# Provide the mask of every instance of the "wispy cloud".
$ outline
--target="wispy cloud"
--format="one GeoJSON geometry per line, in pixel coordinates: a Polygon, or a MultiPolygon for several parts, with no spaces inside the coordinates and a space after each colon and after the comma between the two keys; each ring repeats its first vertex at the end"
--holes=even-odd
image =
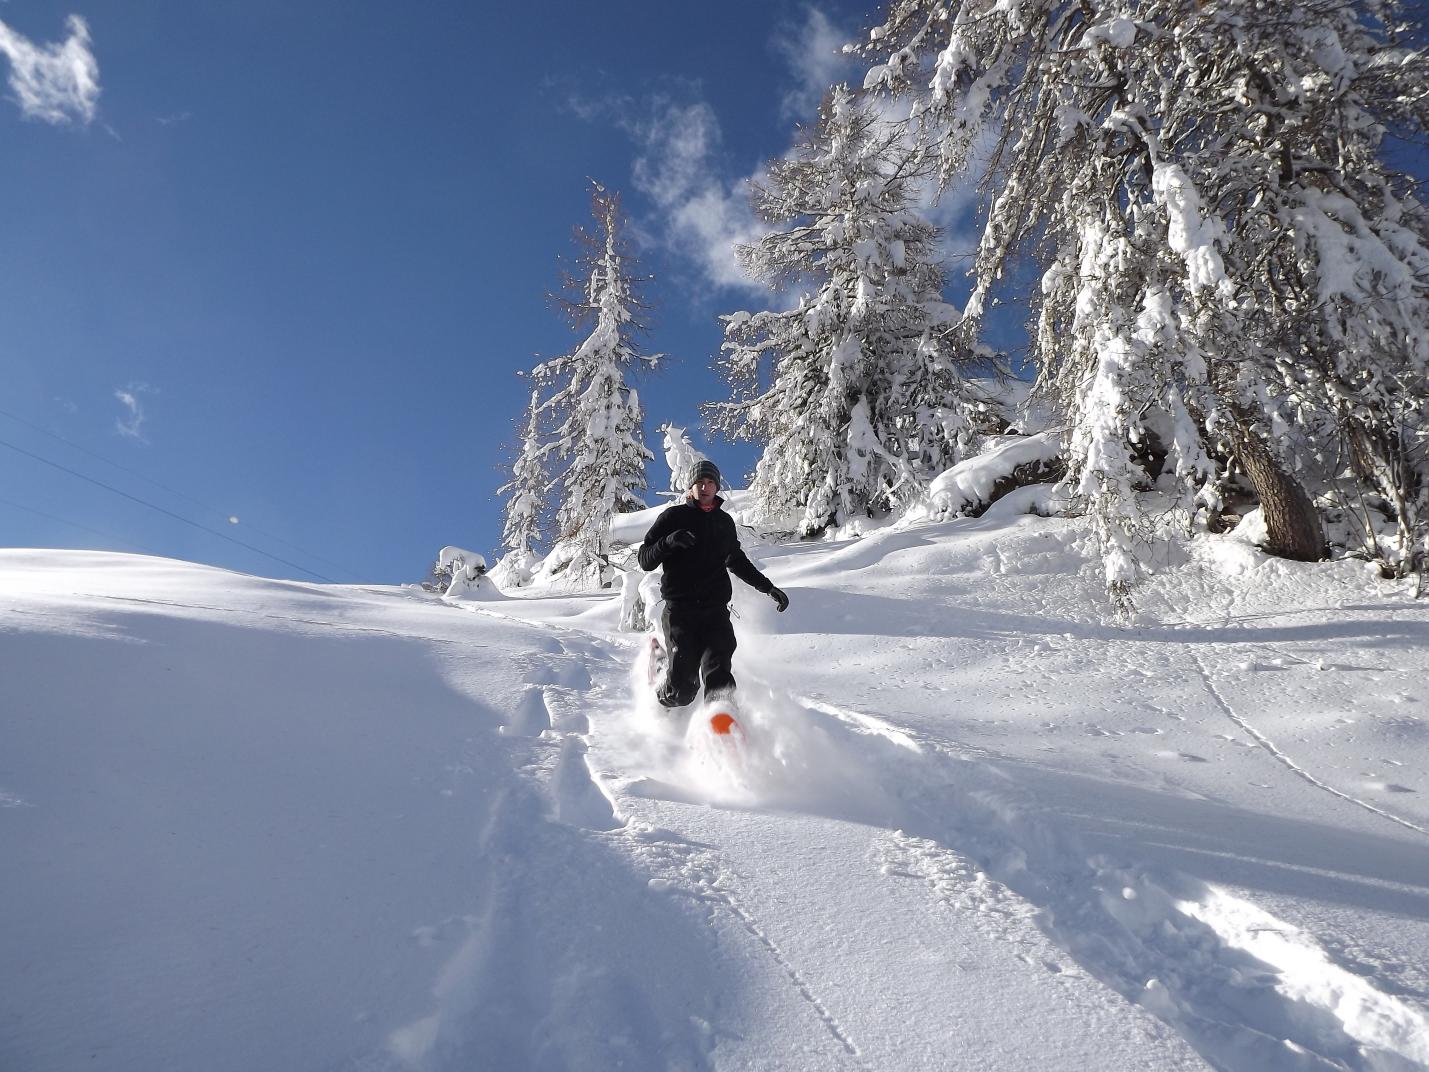
{"type": "Polygon", "coordinates": [[[116,420],[116,430],[122,436],[142,442],[147,442],[142,432],[142,428],[147,418],[142,399],[143,395],[157,393],[155,389],[143,383],[134,383],[122,388],[115,388],[114,395],[123,408],[123,415],[116,420]]]}
{"type": "Polygon", "coordinates": [[[738,244],[755,241],[768,230],[755,216],[749,203],[747,178],[730,178],[721,156],[722,131],[714,109],[691,89],[677,96],[669,92],[655,93],[641,100],[620,96],[597,98],[569,96],[565,106],[585,121],[611,123],[631,138],[637,152],[632,164],[632,182],[656,209],[653,217],[637,224],[648,241],[672,251],[694,266],[704,284],[762,293],[765,287],[743,275],[734,254],[738,244]]]}
{"type": "Polygon", "coordinates": [[[717,117],[709,104],[701,99],[687,104],[676,103],[666,96],[657,96],[650,101],[648,117],[620,117],[621,124],[636,138],[641,150],[633,165],[633,177],[637,186],[659,203],[668,206],[688,196],[691,191],[707,182],[708,169],[723,137],[717,117]]]}
{"type": "Polygon", "coordinates": [[[965,174],[954,178],[946,188],[941,188],[935,175],[926,177],[914,196],[923,215],[942,231],[938,252],[948,269],[950,282],[960,301],[972,287],[967,275],[972,271],[974,257],[981,241],[983,220],[982,204],[987,195],[983,184],[998,131],[991,126],[982,128],[975,140],[971,165],[965,174]]]}
{"type": "Polygon", "coordinates": [[[860,72],[858,63],[842,51],[844,45],[855,38],[854,32],[836,26],[823,11],[808,5],[804,10],[802,21],[788,21],[780,27],[771,43],[774,52],[786,62],[793,83],[784,91],[780,104],[781,119],[811,123],[824,96],[833,85],[854,79],[860,72]]]}
{"type": "Polygon", "coordinates": [[[90,49],[90,35],[84,18],[72,15],[67,20],[68,37],[62,44],[41,46],[35,44],[0,20],[0,50],[10,61],[9,84],[24,115],[52,123],[63,123],[77,120],[86,123],[92,120],[100,91],[98,63],[90,49]]]}
{"type": "Polygon", "coordinates": [[[736,263],[736,246],[756,241],[769,229],[756,218],[749,201],[747,177],[721,178],[719,151],[722,137],[719,121],[710,105],[702,100],[683,104],[664,99],[656,101],[650,117],[634,129],[640,151],[631,170],[636,187],[654,202],[662,214],[660,226],[665,244],[695,262],[705,280],[719,287],[763,292],[763,286],[748,278],[736,263]]]}
{"type": "MultiPolygon", "coordinates": [[[[635,188],[648,199],[655,212],[635,224],[645,240],[675,253],[698,272],[701,284],[770,298],[767,286],[746,276],[737,264],[736,247],[757,241],[772,228],[756,217],[749,202],[750,181],[763,175],[762,162],[748,175],[729,163],[719,117],[694,83],[666,87],[643,98],[617,95],[595,96],[567,93],[565,109],[587,122],[613,125],[630,137],[636,150],[631,173],[635,188]]],[[[827,90],[841,82],[861,83],[859,62],[841,49],[857,36],[853,28],[839,27],[822,11],[810,5],[780,24],[768,44],[785,71],[778,106],[781,119],[792,123],[813,124],[827,90]]],[[[941,192],[931,180],[918,194],[920,204],[945,233],[943,248],[951,254],[963,254],[977,241],[968,224],[975,193],[970,187],[941,192]]],[[[879,100],[873,105],[889,124],[906,117],[906,103],[879,100]]]]}

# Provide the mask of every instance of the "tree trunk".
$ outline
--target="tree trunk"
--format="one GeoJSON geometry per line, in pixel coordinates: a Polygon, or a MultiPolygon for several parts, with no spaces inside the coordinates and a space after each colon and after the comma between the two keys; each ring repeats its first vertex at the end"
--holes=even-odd
{"type": "Polygon", "coordinates": [[[1266,552],[1281,557],[1303,561],[1319,561],[1325,557],[1326,541],[1319,514],[1301,484],[1279,464],[1272,453],[1250,427],[1244,416],[1236,414],[1234,449],[1259,498],[1267,528],[1266,552]]]}

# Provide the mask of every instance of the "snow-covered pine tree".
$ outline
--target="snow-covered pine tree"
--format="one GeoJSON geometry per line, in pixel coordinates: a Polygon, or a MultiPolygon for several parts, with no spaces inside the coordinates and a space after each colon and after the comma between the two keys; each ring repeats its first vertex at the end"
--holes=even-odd
{"type": "Polygon", "coordinates": [[[965,172],[978,131],[990,124],[1001,133],[984,182],[989,205],[977,263],[978,287],[968,311],[975,318],[1013,257],[1031,253],[1044,269],[1032,343],[1042,382],[1064,405],[1072,430],[1070,478],[1100,522],[1110,585],[1118,591],[1134,576],[1138,527],[1133,490],[1165,463],[1187,511],[1214,513],[1221,493],[1238,470],[1247,474],[1266,512],[1272,551],[1304,559],[1323,554],[1321,515],[1313,499],[1344,474],[1396,522],[1398,547],[1367,546],[1398,569],[1424,558],[1428,484],[1423,446],[1429,339],[1429,221],[1409,178],[1384,153],[1387,131],[1421,137],[1429,123],[1429,65],[1423,52],[1405,46],[1404,5],[1396,0],[1307,0],[1293,4],[1124,0],[893,0],[865,48],[878,61],[865,83],[907,95],[947,182],[965,172]]]}
{"type": "Polygon", "coordinates": [[[541,363],[531,372],[538,385],[552,392],[538,407],[549,419],[551,429],[539,453],[551,475],[550,488],[558,493],[555,536],[568,577],[609,583],[611,569],[608,559],[612,515],[646,507],[638,493],[646,487],[645,464],[655,456],[644,446],[641,408],[637,392],[625,383],[627,372],[636,364],[655,365],[660,355],[642,355],[633,336],[644,328],[639,316],[645,309],[635,289],[642,280],[633,274],[634,260],[625,243],[618,195],[592,182],[593,229],[576,228],[578,248],[575,273],[567,279],[566,293],[556,298],[575,328],[590,331],[572,352],[541,363]]]}
{"type": "Polygon", "coordinates": [[[664,437],[664,456],[670,472],[670,490],[677,495],[683,495],[689,488],[688,480],[696,464],[705,459],[705,455],[693,446],[683,428],[668,423],[660,427],[664,437]]]}
{"type": "Polygon", "coordinates": [[[900,128],[887,124],[840,85],[825,99],[817,125],[806,132],[794,154],[772,163],[752,196],[759,217],[783,228],[738,251],[746,272],[775,286],[810,284],[795,309],[726,315],[723,368],[734,398],[706,407],[714,426],[734,438],[765,442],[750,490],[753,509],[764,523],[809,534],[901,505],[922,495],[930,478],[961,459],[978,430],[978,398],[960,371],[969,361],[956,329],[962,314],[942,300],[943,274],[935,259],[936,229],[911,207],[917,181],[925,177],[900,128]]]}
{"type": "Polygon", "coordinates": [[[512,467],[511,479],[497,491],[508,496],[504,511],[503,542],[519,567],[528,570],[546,528],[547,498],[550,482],[546,471],[545,456],[549,452],[543,441],[541,422],[543,408],[537,391],[533,390],[530,397],[519,450],[512,467]]]}

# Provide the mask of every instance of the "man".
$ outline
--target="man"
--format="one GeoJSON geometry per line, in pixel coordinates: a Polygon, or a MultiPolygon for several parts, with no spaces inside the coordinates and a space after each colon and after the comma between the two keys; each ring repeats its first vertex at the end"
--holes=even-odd
{"type": "Polygon", "coordinates": [[[729,611],[732,589],[729,572],[774,600],[780,613],[788,607],[788,598],[753,565],[742,550],[732,518],[722,511],[721,474],[713,463],[705,459],[693,467],[686,499],[661,512],[637,553],[641,567],[648,572],[664,565],[661,589],[665,604],[663,622],[669,660],[667,673],[656,694],[663,707],[681,707],[695,700],[702,681],[707,698],[729,693],[736,687],[731,667],[736,642],[729,611]]]}

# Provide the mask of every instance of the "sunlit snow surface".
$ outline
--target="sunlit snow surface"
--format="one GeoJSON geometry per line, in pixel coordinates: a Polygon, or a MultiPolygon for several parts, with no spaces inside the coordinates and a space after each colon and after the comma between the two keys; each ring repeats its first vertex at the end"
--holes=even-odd
{"type": "Polygon", "coordinates": [[[746,588],[736,594],[741,741],[714,741],[701,709],[669,715],[647,696],[642,638],[617,633],[618,595],[442,601],[418,590],[271,582],[164,560],[76,552],[0,551],[0,1069],[970,1069],[1411,1069],[1429,1064],[1429,612],[1353,563],[1313,566],[1272,561],[1235,539],[1215,540],[1141,587],[1132,625],[1109,621],[1096,564],[1072,523],[995,511],[983,519],[876,532],[859,541],[752,547],[752,555],[793,601],[786,615],[746,588]]]}

